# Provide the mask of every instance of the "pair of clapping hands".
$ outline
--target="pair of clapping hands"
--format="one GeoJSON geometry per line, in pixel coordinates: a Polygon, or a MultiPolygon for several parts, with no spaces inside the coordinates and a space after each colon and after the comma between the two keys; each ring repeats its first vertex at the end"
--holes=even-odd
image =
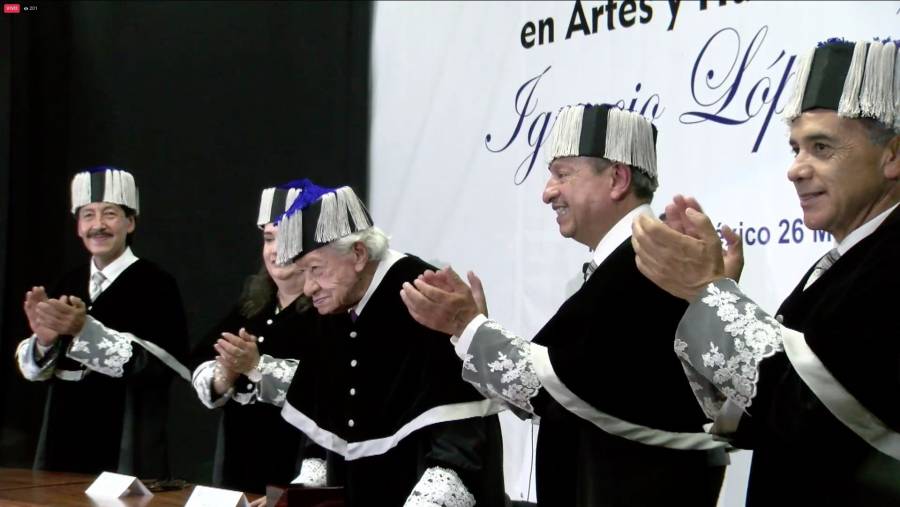
{"type": "Polygon", "coordinates": [[[46,347],[54,344],[60,335],[78,335],[84,327],[87,312],[85,303],[78,297],[64,295],[57,299],[48,297],[44,287],[38,285],[25,293],[24,308],[31,330],[37,337],[39,343],[46,347]]]}
{"type": "MultiPolygon", "coordinates": [[[[631,241],[635,250],[637,267],[648,278],[671,294],[691,302],[696,299],[707,284],[721,278],[739,279],[743,266],[743,253],[741,238],[727,224],[720,230],[726,244],[724,250],[719,235],[697,201],[693,198],[676,195],[671,204],[667,205],[664,221],[645,215],[638,216],[633,223],[631,241]]],[[[426,271],[411,283],[403,283],[401,298],[416,321],[429,328],[459,337],[470,321],[479,314],[487,315],[486,299],[480,279],[472,271],[468,272],[469,287],[452,268],[447,267],[437,271],[426,271]]]]}
{"type": "Polygon", "coordinates": [[[421,324],[431,329],[455,336],[460,336],[470,321],[480,314],[487,316],[487,305],[481,280],[470,270],[467,275],[471,287],[465,283],[453,269],[448,266],[437,271],[427,270],[411,283],[405,281],[400,294],[412,317],[421,324]]]}
{"type": "Polygon", "coordinates": [[[722,278],[729,278],[738,282],[743,268],[743,247],[741,239],[729,226],[723,225],[721,229],[721,240],[711,221],[694,198],[676,195],[672,203],[666,206],[664,222],[649,216],[638,216],[632,224],[632,244],[635,250],[637,267],[646,277],[674,296],[694,302],[708,284],[722,278]],[[723,249],[722,238],[726,242],[723,249]]]}
{"type": "Polygon", "coordinates": [[[242,327],[237,335],[226,332],[221,333],[220,337],[213,346],[217,353],[216,360],[219,367],[232,377],[236,377],[240,374],[245,374],[257,367],[259,362],[260,356],[257,345],[257,337],[249,333],[242,327]]]}

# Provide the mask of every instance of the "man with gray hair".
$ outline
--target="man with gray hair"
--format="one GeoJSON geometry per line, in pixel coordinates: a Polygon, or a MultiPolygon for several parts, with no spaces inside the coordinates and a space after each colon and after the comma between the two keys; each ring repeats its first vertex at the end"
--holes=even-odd
{"type": "Polygon", "coordinates": [[[639,115],[608,106],[576,105],[561,109],[549,142],[551,164],[542,200],[555,211],[560,234],[592,249],[591,261],[585,264],[585,281],[529,343],[487,318],[480,281],[470,272],[471,290],[451,269],[428,274],[403,288],[402,297],[414,318],[426,326],[453,335],[457,354],[463,362],[462,375],[487,397],[505,401],[519,416],[540,419],[536,463],[538,504],[552,506],[651,506],[666,505],[715,506],[727,459],[721,444],[703,432],[704,413],[695,405],[692,392],[669,343],[686,304],[656,287],[638,272],[629,238],[634,218],[653,214],[649,204],[657,185],[655,127],[639,115]]]}
{"type": "Polygon", "coordinates": [[[666,211],[677,220],[668,225],[649,219],[635,221],[633,238],[640,271],[669,292],[690,302],[675,335],[675,348],[716,433],[753,452],[746,505],[900,506],[900,349],[895,292],[900,282],[900,134],[900,69],[897,42],[829,40],[808,50],[797,70],[796,91],[783,110],[791,128],[789,142],[795,156],[786,174],[795,188],[807,228],[832,233],[836,246],[811,267],[774,315],[764,312],[736,283],[744,260],[737,241],[724,252],[714,227],[694,202],[679,197],[666,211]]]}
{"type": "Polygon", "coordinates": [[[296,262],[305,278],[304,291],[322,317],[316,320],[289,387],[282,372],[264,371],[258,392],[261,400],[281,399],[283,417],[331,453],[327,465],[327,485],[344,485],[347,505],[422,506],[468,507],[475,506],[502,507],[505,501],[502,467],[502,446],[496,405],[483,399],[474,388],[451,374],[458,369],[456,358],[442,343],[450,337],[430,330],[412,320],[399,296],[401,286],[432,267],[416,257],[389,249],[389,239],[372,221],[363,204],[349,187],[324,188],[307,181],[300,194],[279,222],[278,263],[296,262]]]}

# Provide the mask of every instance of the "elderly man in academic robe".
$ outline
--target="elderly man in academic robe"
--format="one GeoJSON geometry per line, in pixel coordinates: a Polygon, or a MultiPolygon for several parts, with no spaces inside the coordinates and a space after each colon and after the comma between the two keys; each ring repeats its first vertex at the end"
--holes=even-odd
{"type": "Polygon", "coordinates": [[[278,259],[280,263],[296,262],[305,280],[304,291],[321,317],[314,320],[295,365],[273,363],[264,369],[256,390],[259,400],[283,405],[282,416],[329,453],[327,462],[305,459],[300,477],[320,475],[306,471],[325,468],[325,485],[344,487],[347,506],[501,507],[505,505],[500,428],[495,414],[500,407],[483,399],[475,389],[450,373],[457,370],[456,357],[443,345],[449,336],[426,329],[411,318],[400,298],[400,286],[433,267],[414,256],[390,249],[388,236],[374,225],[366,209],[350,187],[324,188],[307,181],[293,204],[278,223],[278,259]]]}
{"type": "Polygon", "coordinates": [[[733,439],[734,445],[754,449],[746,505],[900,506],[900,338],[894,293],[900,284],[900,154],[897,43],[828,41],[806,53],[798,70],[797,88],[784,113],[790,124],[790,141],[795,157],[786,175],[797,191],[806,226],[833,234],[836,246],[810,268],[774,315],[766,312],[745,295],[733,279],[743,263],[739,243],[732,237],[724,254],[715,230],[694,200],[679,197],[667,210],[672,228],[648,218],[635,222],[633,238],[641,271],[671,293],[691,302],[679,325],[675,346],[707,415],[715,421],[712,431],[733,439]]]}

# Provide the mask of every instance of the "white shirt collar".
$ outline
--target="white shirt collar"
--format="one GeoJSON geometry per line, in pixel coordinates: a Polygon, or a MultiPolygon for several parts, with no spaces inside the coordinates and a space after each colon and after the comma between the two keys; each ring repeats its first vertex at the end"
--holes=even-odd
{"type": "Polygon", "coordinates": [[[844,255],[847,251],[876,230],[880,226],[890,213],[894,211],[900,203],[898,203],[878,215],[851,232],[846,236],[842,242],[836,242],[836,247],[840,255],[844,255]]]}
{"type": "Polygon", "coordinates": [[[604,260],[623,242],[632,235],[632,224],[635,218],[639,215],[645,215],[654,216],[653,211],[649,204],[644,203],[638,206],[630,211],[616,223],[600,241],[593,251],[592,259],[597,266],[601,265],[604,260]]]}
{"type": "MultiPolygon", "coordinates": [[[[380,284],[389,269],[398,261],[407,255],[391,249],[388,249],[378,265],[371,281],[363,297],[356,306],[350,310],[355,312],[358,317],[361,314],[366,304],[380,284]]],[[[400,287],[397,288],[399,293],[400,287]]]]}
{"type": "Polygon", "coordinates": [[[103,285],[104,288],[113,283],[118,276],[138,259],[133,253],[130,247],[126,247],[122,254],[102,270],[97,268],[93,260],[90,261],[90,269],[91,279],[96,272],[102,272],[105,278],[103,285]]]}

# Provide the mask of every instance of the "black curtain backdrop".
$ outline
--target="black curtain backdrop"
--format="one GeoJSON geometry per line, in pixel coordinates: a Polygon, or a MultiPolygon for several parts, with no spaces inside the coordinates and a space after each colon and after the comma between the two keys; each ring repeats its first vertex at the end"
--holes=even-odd
{"type": "MultiPolygon", "coordinates": [[[[189,2],[145,2],[21,3],[28,11],[0,18],[0,280],[0,423],[0,466],[30,467],[41,421],[46,386],[21,379],[12,360],[16,344],[29,333],[21,306],[25,291],[33,285],[49,285],[64,272],[88,261],[70,213],[69,183],[73,174],[83,168],[106,164],[129,169],[136,176],[141,196],[141,213],[133,247],[136,255],[155,261],[178,279],[195,345],[237,300],[244,277],[260,267],[261,241],[255,222],[261,188],[304,176],[327,186],[348,184],[367,196],[369,54],[372,8],[365,2],[189,2]]],[[[209,483],[218,414],[203,407],[186,381],[172,387],[171,448],[175,477],[209,483]]]]}

